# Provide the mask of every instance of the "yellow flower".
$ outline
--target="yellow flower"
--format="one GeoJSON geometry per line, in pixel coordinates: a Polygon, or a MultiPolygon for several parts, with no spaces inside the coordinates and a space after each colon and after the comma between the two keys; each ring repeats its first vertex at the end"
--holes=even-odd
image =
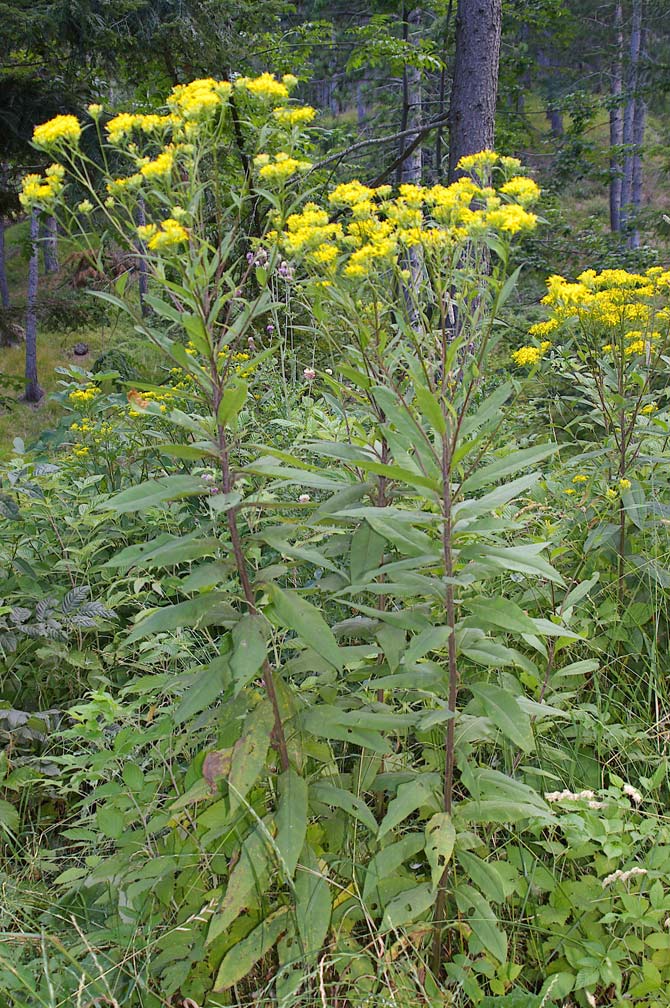
{"type": "Polygon", "coordinates": [[[575,490],[572,488],[568,488],[563,492],[568,495],[573,495],[575,494],[575,490]]]}
{"type": "Polygon", "coordinates": [[[103,106],[97,103],[89,104],[87,110],[89,114],[93,119],[97,119],[101,115],[103,111],[103,106]]]}
{"type": "Polygon", "coordinates": [[[292,127],[292,126],[303,125],[312,121],[316,115],[316,110],[310,106],[300,106],[302,107],[288,108],[280,107],[273,110],[273,117],[277,120],[280,125],[292,127]]]}
{"type": "Polygon", "coordinates": [[[658,403],[654,401],[642,407],[641,412],[643,414],[648,415],[652,414],[657,411],[658,407],[658,403]]]}
{"type": "Polygon", "coordinates": [[[303,172],[308,170],[312,167],[312,163],[308,161],[296,159],[284,152],[279,152],[274,157],[274,161],[270,160],[266,163],[260,163],[258,156],[255,160],[255,164],[261,164],[259,172],[259,176],[264,180],[271,183],[282,183],[292,175],[298,172],[303,172]]]}
{"type": "Polygon", "coordinates": [[[63,186],[61,180],[55,176],[45,178],[37,174],[29,174],[22,179],[22,187],[19,196],[19,201],[26,210],[35,206],[46,208],[52,205],[56,197],[62,190],[63,186]]]}
{"type": "Polygon", "coordinates": [[[553,333],[559,326],[559,322],[555,317],[547,320],[536,323],[529,328],[529,335],[538,337],[547,336],[553,333]]]}
{"type": "Polygon", "coordinates": [[[462,157],[458,163],[457,169],[466,172],[475,172],[480,173],[493,167],[498,161],[498,155],[491,150],[486,149],[477,153],[462,157]]]}
{"type": "Polygon", "coordinates": [[[188,232],[178,221],[172,218],[168,218],[161,222],[160,230],[156,230],[152,237],[147,241],[147,247],[153,251],[157,251],[187,242],[189,237],[188,232]]]}
{"type": "Polygon", "coordinates": [[[537,185],[532,179],[522,176],[515,176],[505,183],[500,188],[500,192],[512,198],[524,207],[536,202],[540,195],[541,191],[537,185]]]}
{"type": "Polygon", "coordinates": [[[512,353],[512,360],[519,366],[532,366],[537,364],[542,357],[544,352],[542,347],[526,346],[518,349],[512,353]]]}
{"type": "Polygon", "coordinates": [[[117,144],[129,134],[136,127],[139,116],[128,113],[119,113],[107,123],[105,128],[110,143],[117,144]]]}
{"type": "MultiPolygon", "coordinates": [[[[68,397],[71,403],[75,405],[86,405],[98,395],[101,391],[100,387],[94,385],[90,385],[83,389],[76,389],[71,392],[68,397]]],[[[82,422],[85,430],[89,422],[85,420],[82,422]]]]}
{"type": "Polygon", "coordinates": [[[626,478],[619,478],[619,488],[624,491],[630,490],[631,486],[631,481],[626,478]]]}
{"type": "Polygon", "coordinates": [[[285,75],[280,83],[272,74],[266,72],[255,78],[243,77],[238,78],[235,82],[235,87],[247,90],[251,94],[262,99],[287,99],[289,95],[289,89],[297,84],[297,79],[292,75],[285,75]]]}
{"type": "Polygon", "coordinates": [[[81,125],[74,115],[58,115],[47,122],[35,127],[33,134],[33,141],[37,146],[47,149],[60,143],[75,144],[79,141],[81,134],[81,125]]]}
{"type": "Polygon", "coordinates": [[[588,477],[583,474],[576,474],[572,480],[573,484],[584,483],[588,481],[588,477]]]}
{"type": "Polygon", "coordinates": [[[608,500],[614,500],[618,499],[619,495],[616,490],[612,488],[608,488],[605,495],[608,500]]]}
{"type": "Polygon", "coordinates": [[[207,78],[196,80],[188,84],[175,86],[168,99],[168,106],[173,108],[187,120],[196,120],[206,118],[224,105],[232,91],[232,85],[228,82],[207,78]]]}
{"type": "Polygon", "coordinates": [[[172,171],[174,163],[174,152],[173,148],[169,147],[164,150],[153,160],[146,161],[141,167],[140,171],[143,176],[148,179],[163,178],[168,178],[172,171]]]}
{"type": "Polygon", "coordinates": [[[517,204],[508,204],[487,213],[486,218],[488,225],[498,230],[509,232],[513,234],[526,230],[532,230],[537,222],[537,216],[527,211],[517,204]]]}

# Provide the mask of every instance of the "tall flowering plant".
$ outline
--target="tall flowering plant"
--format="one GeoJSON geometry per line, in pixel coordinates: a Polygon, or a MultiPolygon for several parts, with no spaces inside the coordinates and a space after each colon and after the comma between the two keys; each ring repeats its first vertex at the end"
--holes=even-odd
{"type": "MultiPolygon", "coordinates": [[[[369,950],[409,925],[431,941],[432,974],[463,986],[474,1001],[508,990],[517,975],[501,920],[508,890],[493,839],[507,824],[552,820],[541,795],[515,776],[516,756],[534,752],[536,729],[553,711],[526,698],[516,672],[539,689],[548,656],[546,638],[561,638],[550,661],[577,636],[556,616],[515,602],[516,583],[562,580],[545,556],[546,543],[527,541],[519,498],[533,491],[553,444],[500,444],[501,411],[513,395],[513,384],[486,385],[487,361],[502,332],[502,309],[515,285],[508,263],[514,237],[535,227],[536,184],[521,173],[519,162],[487,150],[462,161],[463,178],[450,186],[369,187],[356,180],[337,186],[320,200],[305,201],[293,183],[310,169],[304,131],[315,112],[289,101],[294,78],[265,75],[228,82],[207,79],[176,87],[162,113],[107,115],[92,105],[88,126],[62,116],[37,129],[34,142],[55,158],[44,179],[26,179],[22,200],[57,212],[70,231],[95,249],[90,219],[135,252],[150,272],[147,319],[124,279],[102,297],[133,315],[137,331],[161,347],[179,372],[180,397],[132,395],[133,413],[159,416],[176,434],[160,451],[182,462],[181,472],[156,476],[108,499],[103,506],[120,515],[192,500],[199,520],[190,536],[159,536],[141,549],[141,562],[161,568],[217,557],[177,583],[178,600],[140,615],[125,644],[186,627],[210,634],[214,661],[197,673],[173,716],[175,730],[214,706],[221,730],[187,770],[171,763],[176,793],[161,797],[147,845],[138,851],[135,830],[148,829],[141,799],[100,790],[101,822],[110,823],[115,851],[94,877],[115,879],[106,897],[111,926],[133,914],[151,937],[168,899],[170,919],[155,966],[165,997],[201,998],[242,984],[255,989],[258,961],[273,963],[277,995],[287,1003],[301,987],[365,983],[370,998],[409,981],[391,954],[374,959],[369,950]],[[295,281],[296,310],[337,349],[333,369],[305,369],[305,381],[324,383],[324,436],[296,453],[246,445],[241,425],[280,316],[278,285],[295,281]],[[87,157],[80,142],[83,128],[97,131],[103,167],[87,157]],[[184,969],[165,965],[176,932],[188,946],[184,969]],[[175,862],[208,864],[195,890],[175,862]],[[86,192],[75,207],[66,198],[71,181],[86,192]],[[490,768],[490,746],[497,747],[499,770],[490,768]],[[146,877],[164,871],[147,896],[146,877]]],[[[140,555],[134,546],[114,559],[119,570],[131,570],[140,555]]],[[[91,412],[97,393],[83,389],[84,405],[91,412]]]]}

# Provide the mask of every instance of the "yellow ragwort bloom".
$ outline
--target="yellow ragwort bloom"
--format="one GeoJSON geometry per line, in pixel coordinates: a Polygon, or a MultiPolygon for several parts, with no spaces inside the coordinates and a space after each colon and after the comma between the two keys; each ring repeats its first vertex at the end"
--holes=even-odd
{"type": "Polygon", "coordinates": [[[77,144],[81,135],[81,126],[75,115],[58,115],[50,120],[35,127],[33,134],[33,141],[37,146],[47,149],[60,143],[77,144]]]}

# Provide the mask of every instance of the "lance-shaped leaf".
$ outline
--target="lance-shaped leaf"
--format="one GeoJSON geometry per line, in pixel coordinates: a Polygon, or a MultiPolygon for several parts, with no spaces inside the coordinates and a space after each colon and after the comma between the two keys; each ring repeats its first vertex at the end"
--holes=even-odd
{"type": "Polygon", "coordinates": [[[304,599],[297,591],[280,589],[276,584],[270,584],[267,589],[276,615],[282,626],[295,632],[302,642],[314,650],[340,672],[343,666],[342,655],[334,636],[318,609],[304,599]]]}
{"type": "Polygon", "coordinates": [[[195,476],[179,474],[148,480],[115,495],[97,505],[95,510],[111,510],[117,513],[129,513],[155,507],[170,501],[192,496],[209,494],[209,485],[195,476]]]}
{"type": "Polygon", "coordinates": [[[272,708],[269,701],[263,700],[247,716],[241,738],[236,742],[233,751],[229,783],[231,812],[244,802],[245,797],[256,782],[264,767],[271,739],[271,734],[274,722],[272,708]]]}
{"type": "Polygon", "coordinates": [[[431,869],[431,878],[433,887],[437,887],[453,852],[456,840],[456,832],[450,815],[444,811],[434,815],[426,825],[425,830],[425,850],[431,869]]]}
{"type": "Polygon", "coordinates": [[[214,986],[215,992],[223,992],[236,984],[250,973],[253,967],[276,943],[289,926],[290,920],[289,908],[284,907],[272,914],[260,924],[245,938],[234,945],[224,957],[218,972],[214,986]]]}
{"type": "Polygon", "coordinates": [[[280,775],[279,782],[279,801],[276,818],[277,832],[275,840],[282,862],[283,869],[291,879],[294,876],[297,862],[305,840],[308,818],[308,783],[291,768],[280,775]]]}
{"type": "Polygon", "coordinates": [[[209,592],[178,604],[160,607],[141,617],[126,640],[127,645],[157,633],[188,627],[192,629],[198,629],[213,625],[226,625],[236,622],[239,616],[229,603],[229,595],[225,593],[209,592]]]}

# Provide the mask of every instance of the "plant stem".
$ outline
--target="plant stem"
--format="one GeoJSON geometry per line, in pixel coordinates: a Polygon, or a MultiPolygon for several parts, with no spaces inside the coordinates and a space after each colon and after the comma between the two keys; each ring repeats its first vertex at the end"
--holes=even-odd
{"type": "MultiPolygon", "coordinates": [[[[450,716],[447,722],[445,742],[445,767],[443,789],[443,810],[451,816],[453,805],[453,784],[455,761],[455,720],[459,681],[455,634],[455,605],[453,579],[452,525],[452,499],[451,488],[452,450],[451,432],[448,428],[442,438],[443,521],[442,535],[443,563],[446,583],[445,598],[445,610],[447,625],[451,631],[448,641],[448,667],[449,677],[448,708],[450,716]]],[[[434,975],[438,975],[441,959],[442,926],[445,916],[448,873],[446,866],[439,881],[433,921],[434,927],[432,950],[432,967],[434,975]]]]}

